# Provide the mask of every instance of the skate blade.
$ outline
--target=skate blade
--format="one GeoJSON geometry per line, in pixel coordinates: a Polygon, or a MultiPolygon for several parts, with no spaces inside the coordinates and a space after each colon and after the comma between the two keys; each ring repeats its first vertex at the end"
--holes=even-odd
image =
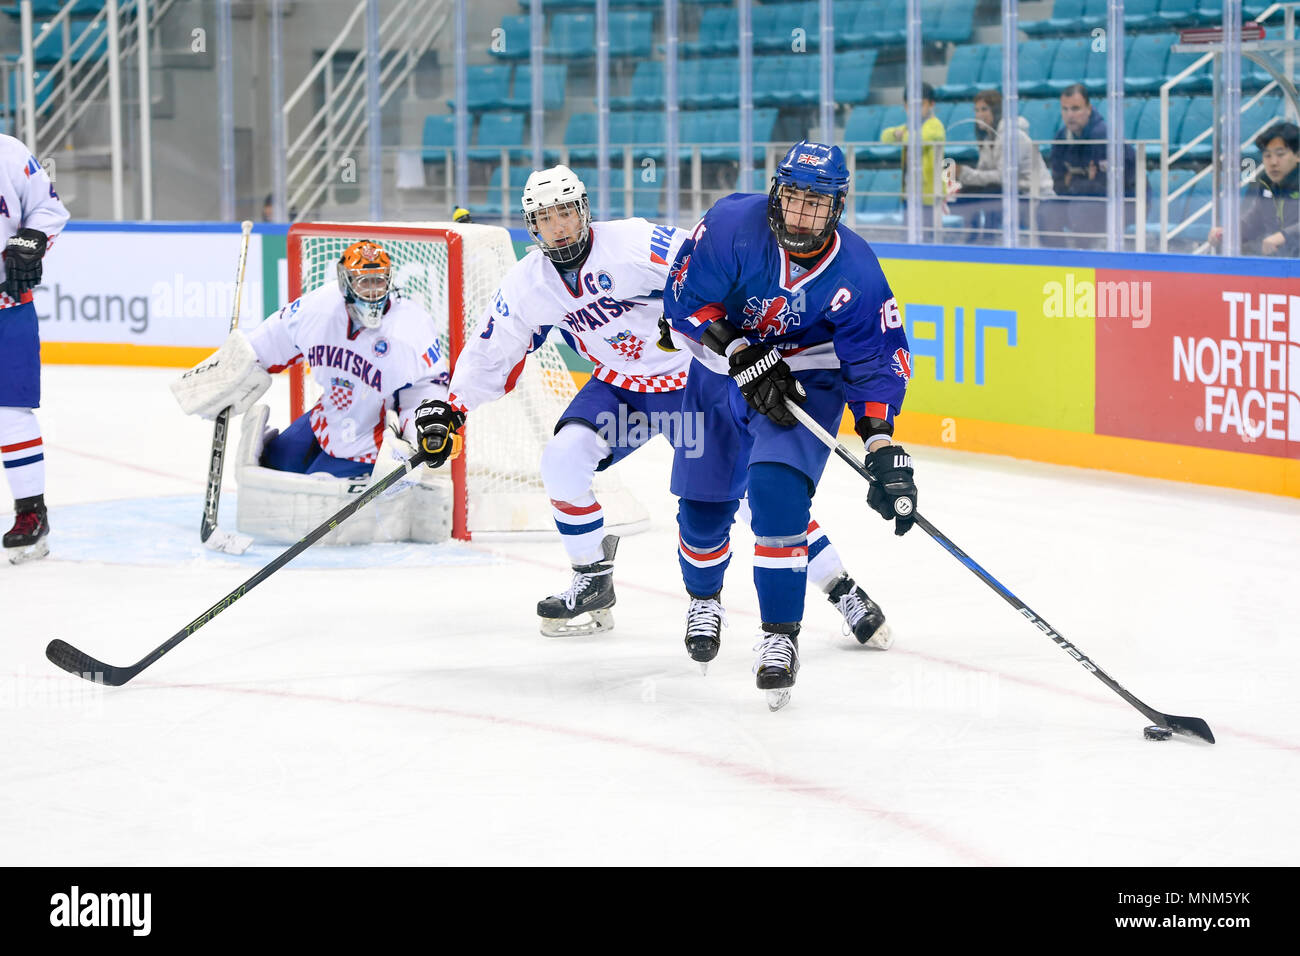
{"type": "Polygon", "coordinates": [[[8,557],[10,565],[18,565],[46,557],[49,553],[48,541],[44,537],[32,545],[22,548],[12,549],[8,557]]]}
{"type": "Polygon", "coordinates": [[[887,650],[892,645],[894,638],[889,623],[884,623],[863,646],[883,650],[887,650]]]}
{"type": "Polygon", "coordinates": [[[770,712],[775,712],[781,709],[789,702],[791,694],[790,688],[781,688],[779,689],[770,689],[766,691],[766,698],[768,707],[770,712]]]}
{"type": "Polygon", "coordinates": [[[614,627],[612,613],[608,608],[586,612],[588,620],[584,622],[580,618],[570,619],[539,618],[540,632],[543,636],[551,638],[565,638],[582,636],[612,631],[614,627]]]}
{"type": "Polygon", "coordinates": [[[700,671],[702,676],[707,676],[708,670],[708,662],[699,662],[700,671]]]}

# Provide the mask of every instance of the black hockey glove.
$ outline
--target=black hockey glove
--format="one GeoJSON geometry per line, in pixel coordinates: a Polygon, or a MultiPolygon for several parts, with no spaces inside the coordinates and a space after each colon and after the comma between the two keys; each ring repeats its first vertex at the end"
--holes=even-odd
{"type": "Polygon", "coordinates": [[[47,246],[48,238],[46,234],[38,230],[23,227],[7,240],[3,253],[3,261],[6,275],[3,290],[16,300],[25,293],[39,284],[42,277],[42,259],[47,246]]]}
{"type": "Polygon", "coordinates": [[[890,444],[878,448],[866,456],[865,464],[872,477],[867,499],[869,506],[887,520],[895,520],[895,534],[901,536],[913,527],[917,495],[917,490],[913,478],[912,458],[900,445],[890,444]]]}
{"type": "Polygon", "coordinates": [[[457,433],[465,422],[465,415],[446,402],[438,400],[422,402],[416,409],[413,419],[418,446],[429,456],[429,466],[437,468],[459,455],[463,438],[457,433]]]}
{"type": "Polygon", "coordinates": [[[748,404],[777,423],[786,426],[794,426],[798,421],[785,406],[784,398],[788,397],[801,406],[806,401],[806,393],[802,385],[794,378],[788,365],[777,351],[756,346],[748,346],[734,352],[730,358],[730,373],[748,404]]]}

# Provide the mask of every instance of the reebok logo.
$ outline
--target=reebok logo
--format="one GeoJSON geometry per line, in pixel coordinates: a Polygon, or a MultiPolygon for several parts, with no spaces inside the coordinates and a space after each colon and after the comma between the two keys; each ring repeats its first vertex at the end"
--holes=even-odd
{"type": "Polygon", "coordinates": [[[20,247],[33,251],[38,248],[38,244],[35,240],[14,236],[8,240],[7,245],[9,248],[20,247]]]}
{"type": "Polygon", "coordinates": [[[70,893],[57,893],[51,897],[50,924],[55,927],[130,927],[134,936],[149,936],[151,929],[151,893],[93,893],[81,894],[78,886],[72,885],[70,893]]]}

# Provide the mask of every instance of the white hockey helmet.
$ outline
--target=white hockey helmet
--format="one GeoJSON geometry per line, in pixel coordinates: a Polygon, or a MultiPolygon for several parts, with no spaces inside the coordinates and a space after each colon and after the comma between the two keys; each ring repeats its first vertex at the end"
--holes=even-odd
{"type": "Polygon", "coordinates": [[[522,208],[527,228],[546,256],[558,265],[569,265],[584,260],[590,245],[590,211],[586,188],[581,179],[567,166],[560,165],[531,173],[524,187],[522,198],[522,208]],[[575,237],[565,237],[552,243],[543,237],[537,225],[538,212],[555,208],[559,213],[570,209],[578,214],[579,234],[575,237]]]}

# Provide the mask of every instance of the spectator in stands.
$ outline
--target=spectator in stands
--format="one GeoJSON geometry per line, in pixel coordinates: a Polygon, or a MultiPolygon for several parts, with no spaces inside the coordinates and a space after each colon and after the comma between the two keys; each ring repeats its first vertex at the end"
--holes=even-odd
{"type": "MultiPolygon", "coordinates": [[[[1289,122],[1278,122],[1264,131],[1255,141],[1264,161],[1256,177],[1257,191],[1248,197],[1242,210],[1241,229],[1241,249],[1243,253],[1295,257],[1300,256],[1300,128],[1289,122]]],[[[1210,242],[1217,245],[1222,239],[1222,227],[1215,227],[1210,234],[1210,242]]]]}
{"type": "MultiPolygon", "coordinates": [[[[263,215],[263,221],[267,222],[271,222],[275,221],[274,216],[273,194],[269,194],[264,198],[263,215]]],[[[292,208],[288,212],[288,218],[289,222],[294,222],[297,218],[297,210],[292,208]]]]}
{"type": "MultiPolygon", "coordinates": [[[[921,133],[923,143],[941,143],[947,138],[943,123],[934,114],[935,96],[932,84],[922,83],[921,112],[922,118],[921,133]]],[[[922,145],[922,199],[925,206],[933,206],[935,196],[936,145],[922,145]]],[[[907,125],[905,123],[882,130],[881,141],[887,143],[905,143],[907,138],[907,125]]],[[[905,184],[908,165],[907,152],[904,148],[901,160],[905,184]]]]}
{"type": "MultiPolygon", "coordinates": [[[[977,167],[957,165],[956,178],[961,188],[952,205],[953,211],[963,216],[972,228],[971,239],[995,240],[1002,224],[1003,153],[1005,140],[1005,121],[1002,115],[1002,95],[996,90],[983,90],[975,96],[974,107],[979,156],[977,167]]],[[[1018,193],[1022,196],[1050,197],[1054,195],[1052,178],[1040,152],[1035,148],[1029,134],[1029,121],[1019,116],[1016,135],[1018,156],[1018,193]]],[[[1021,198],[1020,222],[1027,224],[1030,216],[1029,200],[1021,198]]]]}
{"type": "Polygon", "coordinates": [[[463,207],[458,206],[453,209],[452,216],[452,222],[459,224],[468,224],[473,222],[472,216],[469,210],[463,207]]]}
{"type": "MultiPolygon", "coordinates": [[[[1050,155],[1050,165],[1056,199],[1045,202],[1039,208],[1039,225],[1043,245],[1064,246],[1072,243],[1078,248],[1093,248],[1103,245],[1106,228],[1107,162],[1107,128],[1105,120],[1092,107],[1085,86],[1077,83],[1065,88],[1060,97],[1063,125],[1056,134],[1050,155]]],[[[1132,146],[1125,146],[1125,197],[1135,197],[1136,159],[1132,146]]],[[[1132,222],[1134,215],[1134,206],[1127,203],[1126,222],[1132,222]]]]}

